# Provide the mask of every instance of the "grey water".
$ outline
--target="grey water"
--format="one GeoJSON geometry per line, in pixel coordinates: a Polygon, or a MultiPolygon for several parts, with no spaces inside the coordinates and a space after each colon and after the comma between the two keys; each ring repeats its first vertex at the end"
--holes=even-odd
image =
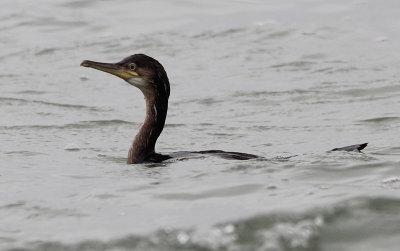
{"type": "Polygon", "coordinates": [[[83,1],[51,0],[21,1],[1,0],[0,8],[0,250],[398,250],[400,243],[400,36],[399,1],[291,0],[219,0],[83,1]],[[171,160],[164,163],[125,165],[129,145],[144,119],[145,105],[141,92],[114,76],[78,66],[83,59],[114,63],[134,53],[145,53],[159,60],[167,71],[171,84],[171,94],[167,121],[156,147],[158,152],[191,151],[217,149],[250,153],[265,156],[263,160],[227,160],[210,156],[171,160]],[[328,152],[332,148],[366,142],[370,144],[362,152],[328,152]],[[288,160],[272,159],[277,156],[298,155],[288,160]]]}

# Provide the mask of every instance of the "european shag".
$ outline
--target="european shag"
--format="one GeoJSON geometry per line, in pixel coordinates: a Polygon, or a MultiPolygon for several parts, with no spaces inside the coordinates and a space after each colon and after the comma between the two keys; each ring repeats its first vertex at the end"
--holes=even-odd
{"type": "MultiPolygon", "coordinates": [[[[124,59],[117,63],[103,63],[86,60],[81,63],[81,66],[92,68],[109,73],[121,78],[130,84],[140,89],[144,95],[146,103],[146,118],[138,133],[134,139],[130,147],[128,155],[127,164],[133,164],[147,162],[160,162],[172,158],[186,156],[193,154],[208,154],[217,155],[224,158],[244,160],[263,157],[251,154],[236,152],[227,152],[219,150],[215,150],[191,152],[179,152],[166,155],[155,152],[155,144],[164,127],[168,108],[168,101],[170,93],[170,84],[166,72],[161,64],[153,58],[143,54],[135,54],[124,59]]],[[[367,143],[340,148],[336,148],[332,151],[344,150],[345,151],[361,150],[366,147],[367,143]]]]}

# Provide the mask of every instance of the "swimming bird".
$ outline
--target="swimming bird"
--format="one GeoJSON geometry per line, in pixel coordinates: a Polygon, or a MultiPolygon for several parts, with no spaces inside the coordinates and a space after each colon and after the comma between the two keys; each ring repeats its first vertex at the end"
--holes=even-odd
{"type": "MultiPolygon", "coordinates": [[[[191,152],[186,151],[167,154],[160,154],[155,152],[155,144],[164,127],[168,109],[168,101],[170,94],[170,83],[166,72],[163,66],[155,59],[143,54],[135,54],[115,63],[104,63],[86,60],[81,63],[81,66],[93,68],[116,76],[136,87],[143,93],[146,103],[146,116],[143,124],[134,139],[129,149],[127,161],[128,164],[134,164],[146,162],[160,162],[171,158],[182,157],[186,157],[192,154],[210,154],[219,156],[224,158],[244,160],[263,157],[251,154],[236,152],[229,152],[218,150],[199,151],[191,152]]],[[[361,144],[342,148],[334,148],[335,151],[339,150],[350,151],[357,149],[360,150],[366,147],[366,145],[361,144]]]]}

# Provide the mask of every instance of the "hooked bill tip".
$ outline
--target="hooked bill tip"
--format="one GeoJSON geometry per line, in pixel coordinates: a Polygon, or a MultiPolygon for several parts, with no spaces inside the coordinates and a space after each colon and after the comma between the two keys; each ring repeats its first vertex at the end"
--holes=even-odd
{"type": "Polygon", "coordinates": [[[82,61],[82,63],[80,65],[80,66],[87,67],[89,66],[88,60],[86,60],[82,61]]]}

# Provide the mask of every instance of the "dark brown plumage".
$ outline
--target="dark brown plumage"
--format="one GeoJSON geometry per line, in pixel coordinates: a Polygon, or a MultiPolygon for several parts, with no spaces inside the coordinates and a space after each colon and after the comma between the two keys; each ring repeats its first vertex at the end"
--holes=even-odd
{"type": "Polygon", "coordinates": [[[164,156],[155,154],[155,145],[158,138],[162,131],[164,126],[168,108],[168,100],[170,93],[170,87],[168,77],[162,65],[156,60],[143,54],[136,54],[126,58],[119,62],[114,64],[102,63],[84,60],[81,65],[87,67],[93,68],[107,72],[122,78],[129,83],[139,88],[144,95],[146,103],[146,118],[139,132],[134,139],[132,144],[129,150],[127,164],[140,163],[153,159],[157,161],[168,159],[168,156],[164,156]]]}

